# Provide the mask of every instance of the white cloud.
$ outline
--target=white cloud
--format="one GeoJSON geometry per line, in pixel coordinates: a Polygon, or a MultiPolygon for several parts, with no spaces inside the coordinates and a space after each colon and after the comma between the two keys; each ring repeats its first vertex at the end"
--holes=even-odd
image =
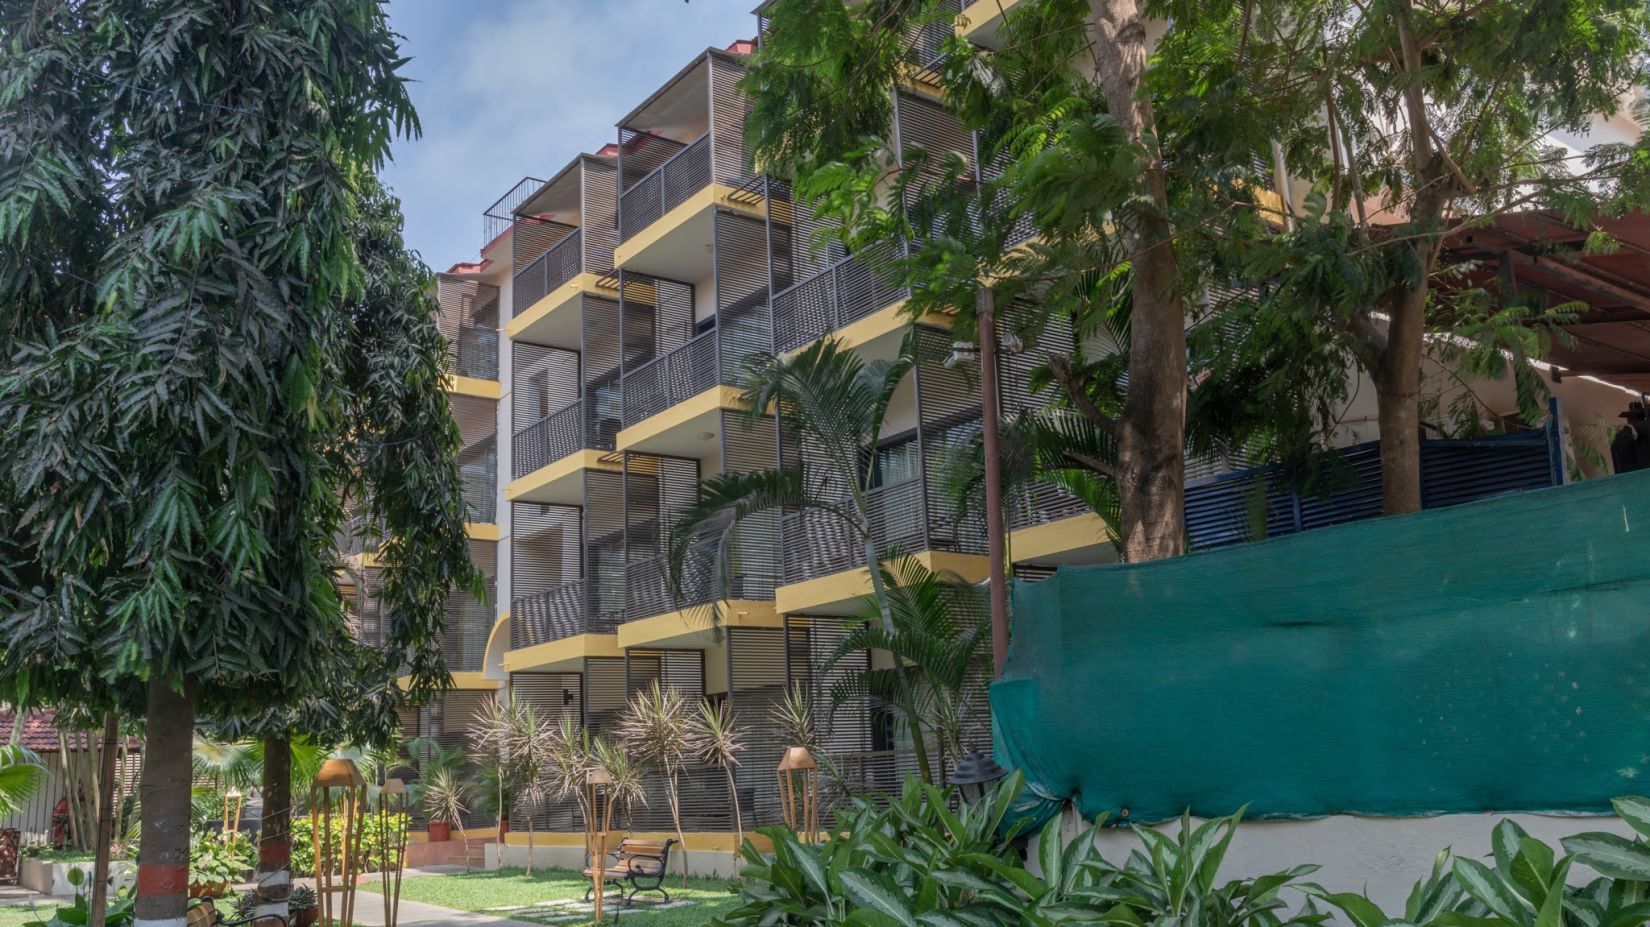
{"type": "Polygon", "coordinates": [[[423,127],[422,139],[400,143],[386,178],[402,198],[407,218],[407,240],[437,270],[475,256],[481,244],[481,211],[524,176],[546,178],[580,151],[592,151],[616,139],[615,122],[709,45],[721,47],[755,33],[754,0],[488,0],[395,0],[389,10],[394,27],[405,35],[404,53],[414,57],[407,70],[423,127]]]}

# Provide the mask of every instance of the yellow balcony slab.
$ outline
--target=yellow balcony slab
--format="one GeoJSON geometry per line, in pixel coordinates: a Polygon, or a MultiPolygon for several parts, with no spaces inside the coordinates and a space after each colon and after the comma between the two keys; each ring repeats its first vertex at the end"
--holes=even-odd
{"type": "MultiPolygon", "coordinates": [[[[891,359],[897,353],[900,342],[912,323],[907,308],[907,302],[903,299],[828,334],[823,338],[833,338],[843,347],[857,352],[868,359],[891,359]]],[[[949,330],[954,316],[930,312],[921,317],[920,324],[949,330]]],[[[786,352],[785,356],[791,357],[806,349],[806,345],[786,352]]]]}
{"type": "Polygon", "coordinates": [[[976,0],[964,7],[956,22],[955,29],[958,36],[974,44],[991,49],[1000,48],[1004,40],[1003,28],[1007,12],[1015,7],[1021,0],[976,0]]]}
{"type": "Polygon", "coordinates": [[[1057,520],[1012,531],[1009,536],[1009,554],[1016,563],[1050,562],[1073,563],[1107,562],[1116,557],[1112,543],[1113,531],[1100,516],[1091,511],[1057,520]]]}
{"type": "MultiPolygon", "coordinates": [[[[704,605],[626,622],[619,626],[617,637],[620,647],[625,649],[654,647],[691,648],[710,646],[716,642],[711,605],[704,605]]],[[[720,604],[723,628],[783,628],[783,620],[772,601],[750,600],[729,600],[720,604]]]]}
{"type": "Polygon", "coordinates": [[[580,273],[571,280],[554,289],[507,323],[505,331],[508,338],[533,344],[577,349],[581,345],[584,299],[589,295],[617,301],[619,295],[617,289],[599,286],[600,276],[592,273],[580,273]]]}
{"type": "Polygon", "coordinates": [[[567,456],[506,484],[506,498],[512,502],[530,502],[546,504],[583,504],[584,474],[587,470],[618,472],[621,468],[618,462],[610,460],[608,451],[583,450],[567,456]]]}
{"type": "MultiPolygon", "coordinates": [[[[489,677],[483,672],[478,671],[450,672],[453,682],[453,690],[474,691],[496,690],[503,687],[503,680],[489,677]]],[[[398,684],[403,690],[411,687],[411,677],[403,676],[398,678],[398,684]]]]}
{"type": "MultiPolygon", "coordinates": [[[[782,614],[809,612],[833,614],[848,614],[855,610],[860,599],[872,593],[869,570],[860,567],[801,582],[777,587],[775,595],[775,608],[782,614]]],[[[969,582],[979,582],[987,577],[990,562],[985,556],[941,551],[924,551],[913,556],[931,571],[954,573],[969,582]]]]}
{"type": "Polygon", "coordinates": [[[615,658],[623,656],[616,635],[609,633],[599,634],[587,633],[524,648],[506,651],[501,662],[505,673],[574,671],[582,669],[582,661],[587,658],[615,658]]]}
{"type": "Polygon", "coordinates": [[[765,219],[765,207],[761,198],[737,195],[734,188],[718,183],[710,183],[614,249],[614,263],[617,268],[677,280],[692,281],[704,279],[710,275],[712,265],[713,211],[719,207],[739,212],[760,219],[765,219]]]}
{"type": "Polygon", "coordinates": [[[499,525],[495,523],[466,523],[466,536],[472,540],[498,542],[502,536],[499,525]]]}
{"type": "Polygon", "coordinates": [[[448,375],[445,386],[448,392],[463,395],[487,399],[498,400],[501,396],[501,386],[497,381],[454,375],[448,375]]]}
{"type": "Polygon", "coordinates": [[[741,398],[741,391],[735,387],[715,386],[619,431],[614,439],[617,450],[697,458],[702,458],[718,450],[723,409],[743,411],[746,407],[741,398]]]}

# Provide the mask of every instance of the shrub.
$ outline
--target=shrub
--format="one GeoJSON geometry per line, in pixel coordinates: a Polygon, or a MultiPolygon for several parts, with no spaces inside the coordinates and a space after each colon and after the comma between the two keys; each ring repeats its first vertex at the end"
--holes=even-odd
{"type": "Polygon", "coordinates": [[[1040,876],[1029,871],[1013,843],[1014,827],[1003,827],[1022,781],[1015,775],[979,805],[950,809],[945,791],[909,779],[902,793],[881,808],[861,798],[838,820],[839,830],[819,844],[802,844],[789,828],[763,828],[775,847],[770,857],[745,844],[743,903],[719,922],[734,927],[836,923],[965,925],[983,927],[1079,920],[1117,924],[1204,924],[1222,927],[1271,927],[1320,923],[1325,918],[1307,898],[1297,914],[1289,914],[1280,893],[1312,870],[1308,867],[1216,886],[1217,874],[1238,820],[1235,815],[1192,827],[1188,819],[1176,839],[1142,829],[1144,847],[1119,868],[1100,857],[1092,829],[1062,845],[1055,824],[1044,830],[1039,849],[1040,876]]]}
{"type": "MultiPolygon", "coordinates": [[[[360,845],[364,858],[357,868],[361,872],[382,871],[386,863],[384,823],[376,813],[363,815],[363,826],[360,845]]],[[[314,874],[315,856],[311,820],[307,817],[295,817],[292,821],[292,869],[295,876],[310,876],[314,874]]],[[[338,858],[343,836],[343,819],[335,816],[331,821],[329,841],[333,857],[338,858]]],[[[390,815],[390,831],[407,827],[408,818],[406,814],[390,815]]]]}

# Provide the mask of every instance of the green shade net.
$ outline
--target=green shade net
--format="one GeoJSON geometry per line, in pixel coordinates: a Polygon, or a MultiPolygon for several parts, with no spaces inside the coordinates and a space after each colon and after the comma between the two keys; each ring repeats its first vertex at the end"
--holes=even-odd
{"type": "Polygon", "coordinates": [[[1526,493],[1415,515],[1373,520],[1192,556],[1135,565],[1065,568],[1044,582],[1015,584],[1014,638],[1003,679],[991,687],[999,763],[1022,770],[1030,784],[1022,811],[1035,818],[1072,799],[1086,818],[1127,809],[1132,822],[1232,812],[1247,803],[1250,816],[1289,818],[1345,813],[1388,815],[1494,811],[1608,812],[1611,796],[1650,791],[1650,471],[1526,493]]]}

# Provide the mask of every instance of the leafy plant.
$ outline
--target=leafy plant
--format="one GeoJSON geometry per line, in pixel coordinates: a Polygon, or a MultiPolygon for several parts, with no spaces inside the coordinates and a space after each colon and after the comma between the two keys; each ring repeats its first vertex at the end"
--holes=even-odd
{"type": "Polygon", "coordinates": [[[293,911],[300,911],[316,908],[317,900],[314,890],[306,885],[297,885],[292,888],[289,894],[289,908],[293,911]]]}
{"type": "Polygon", "coordinates": [[[237,835],[234,839],[224,840],[215,835],[207,833],[198,833],[192,841],[190,849],[189,870],[191,882],[212,886],[240,882],[255,864],[255,855],[250,840],[243,835],[237,835]]]}
{"type": "MultiPolygon", "coordinates": [[[[77,891],[69,905],[57,908],[52,916],[46,920],[25,922],[22,927],[85,927],[89,923],[90,913],[86,894],[79,891],[77,881],[77,891]]],[[[131,927],[135,920],[134,902],[136,897],[128,890],[123,888],[111,894],[105,912],[104,927],[131,927]]]]}
{"type": "Polygon", "coordinates": [[[1014,846],[1018,828],[1008,815],[1024,783],[1017,773],[998,785],[981,803],[952,809],[946,792],[913,779],[883,807],[862,798],[838,818],[838,829],[821,844],[804,844],[787,828],[763,828],[775,847],[768,857],[747,843],[743,904],[723,918],[730,927],[752,927],[777,923],[806,924],[1045,925],[1066,921],[1119,925],[1194,924],[1216,927],[1277,927],[1320,923],[1325,918],[1309,901],[1296,913],[1288,913],[1282,890],[1301,887],[1298,880],[1310,867],[1218,884],[1219,870],[1239,818],[1217,818],[1194,828],[1187,819],[1174,839],[1142,828],[1143,846],[1120,868],[1105,860],[1096,847],[1094,828],[1062,843],[1056,822],[1044,830],[1039,841],[1038,874],[1032,873],[1014,846]]]}
{"type": "Polygon", "coordinates": [[[45,779],[45,770],[36,754],[19,744],[0,745],[0,819],[18,810],[36,793],[45,779]]]}
{"type": "Polygon", "coordinates": [[[662,687],[656,679],[650,688],[636,692],[619,716],[615,732],[631,754],[642,764],[655,767],[665,778],[667,789],[667,799],[678,839],[684,852],[678,854],[682,862],[683,887],[688,879],[686,844],[681,822],[679,779],[691,750],[692,718],[688,702],[675,687],[662,687]]]}
{"type": "MultiPolygon", "coordinates": [[[[389,861],[386,850],[385,829],[376,813],[364,815],[361,825],[361,869],[365,872],[383,871],[389,861]]],[[[293,873],[300,876],[313,875],[315,862],[312,824],[310,818],[306,816],[293,819],[291,829],[292,850],[291,865],[293,873]]],[[[334,817],[331,821],[330,840],[334,850],[342,845],[343,819],[334,817]]],[[[407,826],[407,816],[402,813],[389,816],[388,829],[392,834],[407,826]]]]}
{"type": "MultiPolygon", "coordinates": [[[[725,772],[733,808],[737,844],[741,846],[744,842],[742,815],[734,769],[740,764],[739,756],[744,750],[745,729],[739,725],[736,715],[725,702],[713,704],[708,700],[700,700],[698,716],[690,720],[689,747],[694,756],[701,762],[709,766],[720,767],[725,772]]],[[[735,866],[739,862],[736,853],[735,866]]]]}

